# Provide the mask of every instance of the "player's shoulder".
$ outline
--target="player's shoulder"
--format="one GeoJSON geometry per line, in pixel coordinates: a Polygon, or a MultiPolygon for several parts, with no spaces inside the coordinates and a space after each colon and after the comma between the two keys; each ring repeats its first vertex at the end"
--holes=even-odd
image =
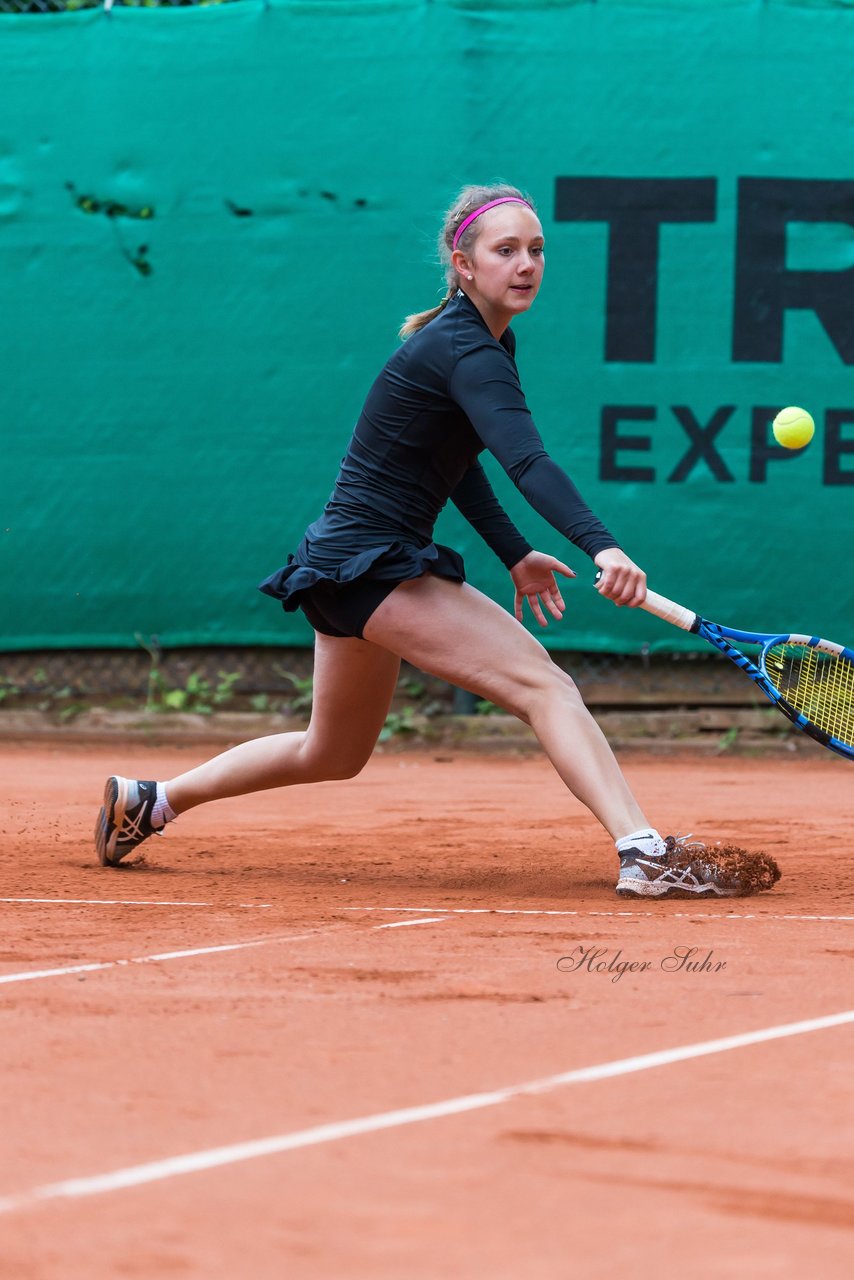
{"type": "Polygon", "coordinates": [[[505,363],[509,358],[512,362],[515,352],[515,336],[508,327],[500,341],[494,338],[476,307],[464,293],[457,292],[440,314],[406,340],[392,358],[391,365],[410,370],[423,366],[434,371],[444,369],[449,377],[463,356],[479,353],[482,359],[505,363]]]}
{"type": "Polygon", "coordinates": [[[508,356],[512,359],[515,353],[515,336],[509,326],[499,340],[494,337],[474,303],[460,291],[450,303],[439,320],[447,316],[446,326],[452,334],[453,355],[457,359],[476,350],[499,361],[505,361],[508,356]]]}

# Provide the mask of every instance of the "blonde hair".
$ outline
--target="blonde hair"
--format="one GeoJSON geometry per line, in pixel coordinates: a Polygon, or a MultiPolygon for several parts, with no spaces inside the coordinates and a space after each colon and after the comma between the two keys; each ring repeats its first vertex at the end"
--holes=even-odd
{"type": "MultiPolygon", "coordinates": [[[[533,202],[525,193],[513,186],[505,184],[469,185],[461,191],[445,214],[438,244],[440,261],[444,268],[447,288],[446,295],[436,307],[407,316],[400,330],[400,337],[405,339],[422,328],[441,313],[460,288],[460,278],[452,263],[453,243],[457,230],[469,215],[481,206],[505,197],[513,197],[523,200],[537,213],[533,202]]],[[[459,250],[470,255],[482,228],[480,219],[476,219],[464,231],[457,244],[459,250]]]]}

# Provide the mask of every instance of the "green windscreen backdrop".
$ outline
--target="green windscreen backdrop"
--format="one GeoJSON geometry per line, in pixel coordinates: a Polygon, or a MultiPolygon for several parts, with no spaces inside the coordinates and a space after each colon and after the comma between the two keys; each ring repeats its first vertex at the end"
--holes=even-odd
{"type": "MultiPolygon", "coordinates": [[[[849,0],[272,0],[215,7],[0,17],[0,298],[2,335],[1,648],[133,646],[136,632],[168,644],[307,644],[309,626],[257,592],[256,583],[283,563],[328,496],[351,428],[405,313],[435,304],[443,287],[434,244],[443,210],[463,183],[499,179],[522,185],[537,201],[547,237],[546,279],[534,309],[515,323],[521,378],[545,444],[659,591],[722,621],[747,628],[809,630],[850,644],[854,635],[854,3],[849,0]],[[803,453],[787,454],[772,444],[769,422],[778,408],[793,403],[813,412],[817,437],[803,453]]],[[[694,642],[639,611],[617,610],[592,592],[592,564],[539,519],[487,456],[497,491],[534,545],[566,558],[577,571],[565,621],[545,636],[554,648],[626,651],[688,647],[694,642]]],[[[442,514],[436,536],[464,553],[471,581],[507,605],[512,599],[507,573],[452,509],[442,514]]]]}

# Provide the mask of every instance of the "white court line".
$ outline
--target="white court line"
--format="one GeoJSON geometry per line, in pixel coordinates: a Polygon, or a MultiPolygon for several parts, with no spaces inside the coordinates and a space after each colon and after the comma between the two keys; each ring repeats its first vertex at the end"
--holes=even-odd
{"type": "Polygon", "coordinates": [[[789,914],[693,912],[673,912],[632,910],[620,911],[529,909],[426,907],[401,907],[367,906],[363,907],[344,907],[339,910],[358,912],[426,913],[440,911],[452,914],[492,914],[538,916],[603,917],[616,917],[657,916],[663,919],[683,918],[724,920],[735,919],[754,919],[758,920],[844,922],[854,921],[854,915],[811,915],[789,914]]]}
{"type": "Polygon", "coordinates": [[[595,1082],[723,1052],[854,1022],[854,1009],[836,1014],[777,1026],[573,1070],[489,1092],[454,1097],[436,1103],[390,1111],[275,1136],[190,1153],[125,1168],[101,1175],[82,1177],[45,1185],[0,1199],[0,1213],[9,1213],[51,1200],[92,1196],[333,1141],[503,1104],[520,1097],[547,1093],[567,1085],[595,1082]]]}
{"type": "Polygon", "coordinates": [[[325,931],[319,930],[299,935],[287,935],[238,943],[175,951],[130,958],[124,958],[107,962],[94,962],[35,971],[25,971],[17,973],[0,975],[0,984],[7,984],[75,974],[92,972],[114,968],[249,949],[278,943],[296,941],[319,936],[325,931]]]}
{"type": "Polygon", "coordinates": [[[225,909],[269,909],[273,904],[265,903],[214,903],[194,901],[150,900],[119,900],[47,898],[10,898],[0,898],[0,904],[31,904],[84,905],[194,907],[219,907],[225,909]]]}
{"type": "MultiPolygon", "coordinates": [[[[244,942],[168,952],[104,962],[91,962],[42,970],[33,970],[0,975],[0,985],[99,971],[115,968],[236,951],[287,942],[297,941],[329,934],[335,930],[316,929],[300,935],[285,935],[244,942]]],[[[445,916],[430,919],[421,918],[389,924],[369,926],[371,931],[407,925],[440,922],[450,917],[445,916]]]]}
{"type": "Polygon", "coordinates": [[[387,929],[411,926],[415,925],[442,922],[450,918],[448,915],[439,917],[420,917],[414,920],[399,921],[373,927],[377,929],[387,929]]]}

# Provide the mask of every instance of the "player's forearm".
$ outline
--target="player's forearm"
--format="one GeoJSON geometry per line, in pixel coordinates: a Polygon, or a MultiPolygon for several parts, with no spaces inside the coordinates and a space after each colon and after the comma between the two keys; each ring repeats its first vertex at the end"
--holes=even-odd
{"type": "Polygon", "coordinates": [[[549,456],[543,455],[533,460],[515,480],[517,486],[531,506],[560,533],[592,558],[600,551],[619,546],[617,540],[586,504],[574,484],[562,469],[549,456]]]}
{"type": "Polygon", "coordinates": [[[451,501],[509,570],[532,550],[531,544],[527,541],[501,506],[481,466],[478,462],[466,474],[451,496],[451,501]]]}

